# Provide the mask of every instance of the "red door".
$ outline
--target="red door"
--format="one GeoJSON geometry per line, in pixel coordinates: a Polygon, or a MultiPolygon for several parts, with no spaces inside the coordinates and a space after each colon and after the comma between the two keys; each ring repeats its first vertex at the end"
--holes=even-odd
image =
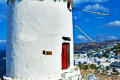
{"type": "Polygon", "coordinates": [[[67,69],[70,65],[70,48],[69,43],[63,43],[62,46],[62,69],[67,69]]]}

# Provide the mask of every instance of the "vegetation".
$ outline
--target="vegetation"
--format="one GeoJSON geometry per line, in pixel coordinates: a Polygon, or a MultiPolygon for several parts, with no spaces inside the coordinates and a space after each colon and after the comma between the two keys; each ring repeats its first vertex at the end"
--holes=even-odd
{"type": "Polygon", "coordinates": [[[113,63],[120,63],[120,62],[116,61],[113,63]]]}
{"type": "Polygon", "coordinates": [[[110,70],[110,66],[109,65],[106,69],[106,70],[110,70]]]}
{"type": "Polygon", "coordinates": [[[82,63],[79,64],[80,69],[84,69],[84,70],[88,69],[88,65],[86,65],[82,63]]]}
{"type": "Polygon", "coordinates": [[[97,58],[105,57],[108,58],[109,56],[104,53],[102,55],[97,58]]]}
{"type": "Polygon", "coordinates": [[[85,70],[89,68],[92,69],[96,69],[96,64],[92,64],[88,65],[90,64],[86,65],[82,63],[79,64],[80,69],[84,69],[85,70]]]}
{"type": "Polygon", "coordinates": [[[96,64],[90,64],[90,68],[92,69],[96,69],[96,64]]]}
{"type": "Polygon", "coordinates": [[[103,65],[102,71],[105,72],[105,67],[103,65]]]}

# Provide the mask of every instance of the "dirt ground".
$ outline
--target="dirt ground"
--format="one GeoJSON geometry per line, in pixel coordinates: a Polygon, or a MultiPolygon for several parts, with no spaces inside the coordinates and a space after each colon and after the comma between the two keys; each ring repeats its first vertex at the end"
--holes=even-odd
{"type": "Polygon", "coordinates": [[[95,70],[94,69],[90,70],[89,69],[87,70],[81,70],[81,75],[83,76],[84,74],[84,78],[83,79],[87,80],[88,76],[93,73],[97,78],[99,80],[120,80],[120,76],[116,75],[114,75],[106,76],[106,73],[95,73],[95,70]]]}

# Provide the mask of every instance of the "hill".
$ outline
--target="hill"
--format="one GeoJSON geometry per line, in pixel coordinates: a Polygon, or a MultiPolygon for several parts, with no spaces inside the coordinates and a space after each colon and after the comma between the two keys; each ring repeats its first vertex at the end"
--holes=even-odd
{"type": "Polygon", "coordinates": [[[107,40],[109,41],[99,42],[94,43],[96,44],[90,43],[79,43],[74,45],[74,52],[76,52],[87,51],[91,49],[95,49],[100,48],[105,46],[114,44],[115,43],[119,43],[120,41],[120,40],[107,40]]]}

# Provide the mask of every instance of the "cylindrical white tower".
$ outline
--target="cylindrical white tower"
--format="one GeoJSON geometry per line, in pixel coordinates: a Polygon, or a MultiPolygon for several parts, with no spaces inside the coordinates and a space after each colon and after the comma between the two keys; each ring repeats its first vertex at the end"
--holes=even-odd
{"type": "Polygon", "coordinates": [[[9,0],[8,9],[8,22],[7,41],[7,45],[6,74],[6,79],[9,78],[16,80],[14,79],[19,79],[46,80],[56,80],[61,79],[61,73],[70,69],[73,67],[73,37],[72,18],[72,14],[67,8],[67,2],[65,2],[61,0],[60,2],[55,0],[14,0],[9,0]]]}

